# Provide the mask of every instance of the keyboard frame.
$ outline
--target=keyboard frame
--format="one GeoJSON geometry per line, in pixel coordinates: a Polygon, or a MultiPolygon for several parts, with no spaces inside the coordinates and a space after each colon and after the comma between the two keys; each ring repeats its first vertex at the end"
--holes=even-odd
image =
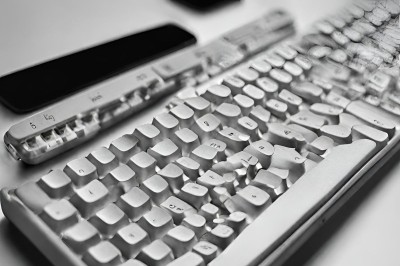
{"type": "MultiPolygon", "coordinates": [[[[260,265],[281,265],[304,243],[356,193],[388,160],[392,158],[394,154],[400,150],[400,126],[396,126],[396,132],[392,138],[385,147],[374,155],[366,164],[356,171],[352,177],[322,205],[320,209],[315,212],[288,237],[284,240],[270,253],[260,263],[260,265]]],[[[4,188],[0,193],[0,200],[2,209],[6,217],[15,224],[20,231],[52,262],[57,262],[57,265],[65,266],[80,265],[85,266],[79,255],[75,254],[42,220],[22,203],[14,194],[14,189],[4,188]]],[[[219,75],[198,87],[200,91],[205,88],[220,81],[223,76],[229,75],[230,72],[246,64],[247,62],[242,63],[230,70],[219,75]]],[[[375,109],[382,115],[392,120],[398,125],[400,125],[400,118],[385,112],[385,111],[372,106],[371,109],[375,109]]],[[[286,193],[291,193],[289,189],[286,193]]]]}

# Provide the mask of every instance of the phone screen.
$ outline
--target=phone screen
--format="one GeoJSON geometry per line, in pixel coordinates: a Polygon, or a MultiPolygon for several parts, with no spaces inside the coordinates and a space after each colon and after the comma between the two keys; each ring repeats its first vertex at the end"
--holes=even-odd
{"type": "Polygon", "coordinates": [[[196,38],[189,32],[173,24],[167,24],[162,26],[128,36],[90,48],[21,70],[0,78],[0,101],[6,106],[15,112],[22,113],[32,111],[52,103],[98,82],[164,55],[196,43],[196,38]]]}

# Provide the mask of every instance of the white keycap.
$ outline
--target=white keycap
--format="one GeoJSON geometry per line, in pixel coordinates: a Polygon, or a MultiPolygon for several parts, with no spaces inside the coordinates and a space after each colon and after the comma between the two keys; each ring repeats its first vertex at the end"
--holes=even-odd
{"type": "Polygon", "coordinates": [[[312,83],[308,82],[300,82],[302,83],[297,83],[292,86],[292,92],[306,100],[314,103],[321,102],[321,98],[323,94],[323,89],[316,85],[312,83]]]}
{"type": "Polygon", "coordinates": [[[192,180],[194,181],[198,178],[200,166],[200,164],[196,161],[188,157],[182,157],[178,159],[175,162],[176,165],[183,170],[184,174],[192,180]]]}
{"type": "Polygon", "coordinates": [[[56,232],[58,233],[78,222],[78,213],[75,207],[71,203],[64,199],[60,199],[62,200],[52,202],[44,207],[43,211],[40,216],[46,224],[56,232]]]}
{"type": "Polygon", "coordinates": [[[55,198],[61,198],[70,195],[72,192],[72,186],[71,179],[62,171],[58,169],[53,171],[52,171],[46,175],[41,178],[37,183],[50,197],[55,198]]]}
{"type": "Polygon", "coordinates": [[[191,130],[187,128],[183,128],[183,129],[177,131],[173,134],[168,137],[182,150],[182,155],[186,156],[195,148],[200,145],[200,140],[198,135],[191,130]]]}
{"type": "Polygon", "coordinates": [[[85,158],[80,158],[72,161],[67,164],[63,170],[71,179],[74,184],[78,186],[82,186],[97,178],[98,176],[96,167],[89,161],[85,158]]]}
{"type": "Polygon", "coordinates": [[[261,169],[250,183],[250,185],[257,187],[263,190],[269,194],[271,196],[272,200],[274,200],[286,191],[287,187],[286,188],[286,183],[283,179],[276,175],[266,170],[262,169],[261,169]]]}
{"type": "Polygon", "coordinates": [[[237,192],[237,194],[230,199],[225,202],[226,208],[231,212],[237,211],[241,211],[246,212],[253,220],[264,210],[272,203],[271,197],[264,191],[259,188],[249,185],[237,192]]]}
{"type": "Polygon", "coordinates": [[[204,239],[214,244],[222,249],[224,249],[234,240],[235,236],[233,229],[226,225],[222,224],[218,225],[208,233],[204,236],[204,239]]]}
{"type": "Polygon", "coordinates": [[[326,124],[327,124],[326,118],[323,117],[312,113],[310,111],[304,110],[292,116],[290,119],[291,122],[297,124],[313,131],[318,132],[319,129],[326,124]]]}
{"type": "Polygon", "coordinates": [[[207,100],[202,97],[198,96],[199,97],[194,97],[186,99],[184,103],[195,112],[195,117],[200,117],[206,114],[211,112],[211,103],[207,100]]]}
{"type": "Polygon", "coordinates": [[[238,94],[233,97],[233,102],[241,109],[241,113],[244,115],[248,115],[251,111],[254,106],[254,100],[251,98],[245,95],[241,94],[238,94]]]}
{"type": "Polygon", "coordinates": [[[153,206],[153,208],[148,213],[144,214],[142,218],[138,221],[138,225],[140,225],[149,235],[151,240],[158,239],[162,237],[174,226],[172,217],[167,211],[157,206],[153,206]]]}
{"type": "Polygon", "coordinates": [[[223,177],[214,172],[210,170],[209,170],[206,172],[197,179],[197,183],[203,186],[209,188],[207,189],[211,189],[214,187],[219,186],[223,186],[225,183],[225,181],[223,177]]]}
{"type": "Polygon", "coordinates": [[[127,215],[132,220],[136,221],[146,213],[151,210],[151,204],[150,197],[140,189],[138,187],[134,187],[128,192],[120,197],[120,199],[116,202],[117,206],[123,210],[127,215]]]}
{"type": "Polygon", "coordinates": [[[220,120],[223,125],[229,125],[236,124],[238,119],[241,115],[241,109],[236,105],[228,103],[223,103],[217,107],[213,114],[220,120]]]}
{"type": "Polygon", "coordinates": [[[110,204],[105,207],[99,211],[93,216],[89,220],[99,231],[99,232],[107,237],[113,236],[120,228],[128,224],[129,222],[128,218],[122,210],[114,204],[110,204]]]}
{"type": "Polygon", "coordinates": [[[130,223],[130,224],[120,229],[111,240],[112,243],[121,250],[122,254],[126,257],[135,257],[142,249],[144,247],[150,244],[150,239],[146,231],[143,230],[140,226],[135,223],[130,223]]]}
{"type": "Polygon", "coordinates": [[[205,262],[205,263],[209,263],[211,261],[218,255],[219,251],[217,246],[207,241],[200,241],[193,247],[193,251],[201,256],[205,262]]]}
{"type": "Polygon", "coordinates": [[[219,105],[225,102],[229,102],[230,100],[231,95],[231,91],[227,86],[221,85],[214,85],[210,87],[209,87],[206,92],[202,95],[201,94],[202,97],[216,105],[219,105]]]}
{"type": "Polygon", "coordinates": [[[183,219],[182,224],[184,226],[194,231],[198,239],[202,236],[203,236],[206,231],[206,220],[203,216],[196,214],[191,214],[189,215],[183,219]]]}
{"type": "Polygon", "coordinates": [[[240,79],[249,84],[253,83],[253,85],[259,76],[258,72],[255,70],[251,68],[246,67],[240,69],[236,72],[236,76],[240,79]]]}
{"type": "Polygon", "coordinates": [[[202,206],[201,207],[199,213],[201,215],[208,221],[206,222],[211,222],[218,217],[220,213],[220,209],[216,206],[215,205],[210,203],[207,203],[202,206]]]}
{"type": "Polygon", "coordinates": [[[153,147],[148,149],[148,154],[158,161],[156,163],[160,168],[164,167],[169,163],[174,161],[182,156],[182,152],[181,151],[176,144],[169,139],[168,138],[158,143],[153,147]]]}
{"type": "Polygon", "coordinates": [[[199,255],[195,253],[191,252],[188,252],[186,253],[172,262],[167,265],[170,266],[205,266],[205,264],[202,257],[199,255]]]}
{"type": "Polygon", "coordinates": [[[299,108],[302,103],[302,99],[300,97],[285,89],[281,91],[278,96],[279,100],[286,104],[287,104],[288,108],[287,111],[292,114],[293,114],[299,111],[299,108]]]}
{"type": "Polygon", "coordinates": [[[153,125],[149,124],[145,124],[136,128],[132,134],[135,137],[139,140],[139,146],[143,151],[147,151],[148,148],[153,146],[163,139],[160,130],[153,125]]]}
{"type": "Polygon", "coordinates": [[[104,147],[102,147],[90,153],[87,157],[88,160],[96,166],[98,174],[100,175],[104,175],[106,174],[118,166],[118,160],[116,156],[110,151],[104,147]]]}
{"type": "Polygon", "coordinates": [[[208,198],[208,189],[205,187],[201,185],[193,183],[186,183],[182,188],[178,196],[179,197],[183,200],[191,205],[197,209],[200,209],[201,206],[207,202],[208,198]]]}
{"type": "Polygon", "coordinates": [[[258,72],[259,76],[264,76],[268,75],[268,73],[272,68],[272,66],[264,60],[257,59],[253,61],[252,62],[250,66],[250,67],[258,72]]]}
{"type": "Polygon", "coordinates": [[[196,213],[196,210],[191,206],[187,203],[180,199],[174,196],[170,196],[170,197],[160,204],[160,207],[167,211],[172,217],[175,223],[176,224],[180,224],[183,219],[188,216],[196,213]]]}
{"type": "Polygon", "coordinates": [[[248,216],[247,214],[243,212],[238,211],[230,214],[228,218],[226,220],[226,224],[230,227],[238,234],[242,232],[244,228],[248,225],[247,220],[248,216]]]}
{"type": "Polygon", "coordinates": [[[305,145],[306,141],[303,135],[295,131],[281,123],[269,123],[268,125],[269,131],[261,137],[271,143],[280,145],[288,147],[296,148],[298,150],[302,149],[300,148],[305,145]]]}
{"type": "Polygon", "coordinates": [[[242,80],[236,77],[231,76],[226,76],[222,82],[222,86],[223,85],[231,89],[232,95],[236,95],[241,93],[242,89],[245,85],[245,82],[242,80]]]}
{"type": "Polygon", "coordinates": [[[264,91],[268,99],[269,98],[274,97],[274,96],[278,91],[279,86],[277,82],[269,78],[265,77],[257,79],[256,84],[257,87],[264,91]]]}
{"type": "Polygon", "coordinates": [[[90,248],[89,249],[87,253],[85,253],[82,259],[86,263],[90,266],[103,266],[116,265],[122,262],[122,259],[120,251],[113,245],[109,242],[107,241],[103,241],[98,244],[97,245],[90,248]]]}
{"type": "Polygon", "coordinates": [[[136,174],[138,178],[139,183],[143,182],[144,180],[153,175],[157,172],[155,170],[156,164],[156,160],[151,156],[147,153],[143,151],[137,154],[136,154],[132,157],[130,159],[127,164],[136,174]]]}
{"type": "Polygon", "coordinates": [[[299,175],[302,175],[305,171],[305,164],[306,158],[302,157],[295,149],[282,146],[278,145],[274,145],[274,153],[272,157],[271,164],[272,167],[274,167],[282,169],[288,169],[293,172],[295,172],[299,175]]]}
{"type": "Polygon", "coordinates": [[[172,250],[174,254],[175,257],[177,258],[190,251],[197,241],[195,234],[192,230],[185,227],[181,225],[179,225],[174,228],[170,229],[166,235],[164,235],[163,240],[172,250]]]}
{"type": "Polygon", "coordinates": [[[183,176],[184,172],[183,171],[180,167],[173,163],[170,163],[160,170],[157,174],[167,181],[169,186],[174,193],[175,193],[181,189],[184,184],[183,176]]]}
{"type": "Polygon", "coordinates": [[[217,150],[209,146],[205,145],[201,145],[194,149],[190,155],[190,159],[191,158],[200,164],[200,168],[201,168],[205,171],[206,171],[212,167],[213,161],[216,157],[218,152],[217,150]]]}
{"type": "Polygon", "coordinates": [[[123,136],[115,140],[110,144],[109,149],[112,153],[113,152],[122,163],[126,163],[132,156],[140,151],[138,144],[139,140],[135,137],[131,135],[123,135],[123,136]]]}
{"type": "Polygon", "coordinates": [[[369,139],[375,141],[378,150],[383,148],[388,143],[389,139],[389,137],[387,133],[366,125],[357,125],[352,128],[352,134],[354,139],[369,139]]]}
{"type": "Polygon", "coordinates": [[[100,237],[96,228],[88,222],[86,220],[82,220],[82,221],[74,225],[63,232],[63,241],[76,252],[79,254],[87,250],[91,246],[92,246],[100,241],[100,237]]]}
{"type": "Polygon", "coordinates": [[[174,257],[171,249],[161,240],[156,240],[151,243],[151,244],[147,246],[141,251],[137,257],[137,259],[145,263],[146,265],[159,266],[165,265],[172,261],[173,261],[174,257]]]}
{"type": "Polygon", "coordinates": [[[52,202],[51,198],[35,183],[31,182],[29,182],[22,185],[15,190],[15,195],[32,211],[36,214],[38,214],[42,211],[44,207],[52,202]]]}
{"type": "Polygon", "coordinates": [[[271,157],[274,151],[274,149],[272,145],[268,142],[264,140],[260,140],[255,142],[254,142],[245,148],[244,151],[257,157],[263,168],[267,169],[269,166],[271,161],[271,157]]]}
{"type": "Polygon", "coordinates": [[[310,107],[310,111],[318,115],[321,115],[327,117],[332,124],[338,124],[339,122],[339,116],[343,111],[343,109],[339,107],[325,104],[319,103],[315,103],[310,107]]]}
{"type": "Polygon", "coordinates": [[[345,126],[339,125],[324,125],[320,130],[321,134],[330,138],[335,142],[339,144],[344,144],[349,143],[352,141],[351,130],[350,128],[345,126]]]}
{"type": "Polygon", "coordinates": [[[77,208],[83,217],[89,217],[101,208],[109,199],[109,194],[108,190],[101,182],[97,180],[93,180],[88,184],[76,190],[76,194],[73,195],[70,200],[73,205],[77,208]]]}
{"type": "Polygon", "coordinates": [[[153,119],[152,124],[159,129],[161,133],[164,138],[170,136],[168,135],[172,134],[179,129],[179,121],[172,115],[168,113],[161,113],[163,114],[156,115],[153,119]]]}
{"type": "Polygon", "coordinates": [[[219,140],[214,139],[210,139],[203,143],[203,144],[207,146],[209,146],[217,150],[217,154],[216,159],[219,161],[225,160],[226,158],[226,153],[225,153],[227,146],[225,143],[219,140]]]}
{"type": "Polygon", "coordinates": [[[197,134],[202,141],[213,138],[216,135],[216,131],[222,127],[221,121],[214,115],[212,114],[207,114],[197,119],[195,123],[191,128],[192,131],[197,134]]]}
{"type": "Polygon", "coordinates": [[[149,195],[151,199],[155,204],[159,205],[171,195],[171,192],[168,185],[168,182],[158,175],[154,175],[143,182],[140,188],[148,195],[149,195]]]}
{"type": "Polygon", "coordinates": [[[249,84],[245,86],[242,91],[243,91],[243,95],[247,96],[253,99],[255,105],[263,105],[265,100],[266,95],[264,91],[261,89],[251,84],[249,84]]]}
{"type": "Polygon", "coordinates": [[[289,73],[284,70],[278,69],[274,69],[270,71],[270,75],[271,79],[277,82],[280,88],[285,89],[289,89],[291,84],[293,80],[293,78],[289,73]]]}
{"type": "Polygon", "coordinates": [[[225,128],[218,132],[217,136],[216,134],[216,139],[218,139],[223,142],[226,143],[228,149],[233,150],[231,151],[237,152],[242,150],[249,144],[250,136],[247,135],[242,133],[231,127],[225,127],[225,128]]]}
{"type": "Polygon", "coordinates": [[[258,105],[253,108],[249,115],[249,119],[250,118],[257,122],[260,130],[261,132],[265,132],[267,131],[267,127],[266,123],[270,120],[271,114],[271,113],[261,106],[258,105]]]}
{"type": "Polygon", "coordinates": [[[183,104],[179,104],[170,110],[170,113],[177,118],[178,121],[181,128],[186,128],[191,126],[194,122],[194,111],[186,105],[183,104]]]}
{"type": "Polygon", "coordinates": [[[328,150],[334,147],[334,142],[331,138],[324,136],[320,136],[311,143],[310,144],[307,148],[310,151],[318,155],[322,155],[328,150]]]}
{"type": "Polygon", "coordinates": [[[109,190],[112,198],[115,199],[121,195],[129,191],[132,187],[139,186],[137,179],[136,173],[132,169],[126,165],[123,164],[113,170],[100,180],[109,190]]]}

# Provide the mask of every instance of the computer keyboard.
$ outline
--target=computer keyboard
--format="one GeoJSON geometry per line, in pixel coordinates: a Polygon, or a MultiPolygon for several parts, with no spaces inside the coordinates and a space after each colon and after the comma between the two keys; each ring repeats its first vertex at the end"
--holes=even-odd
{"type": "MultiPolygon", "coordinates": [[[[316,23],[312,31],[298,38],[283,42],[263,51],[255,42],[240,43],[245,31],[230,37],[238,45],[257,52],[238,65],[225,61],[221,65],[232,67],[221,74],[221,66],[213,65],[207,79],[200,85],[190,77],[185,82],[186,87],[176,93],[163,111],[147,124],[136,126],[130,132],[83,157],[66,163],[64,168],[52,170],[37,180],[12,189],[2,189],[1,200],[3,212],[55,265],[213,265],[279,265],[332,215],[399,148],[400,89],[398,59],[400,44],[399,1],[374,2],[362,1],[316,23]]],[[[213,58],[220,58],[217,52],[213,58]]]]}

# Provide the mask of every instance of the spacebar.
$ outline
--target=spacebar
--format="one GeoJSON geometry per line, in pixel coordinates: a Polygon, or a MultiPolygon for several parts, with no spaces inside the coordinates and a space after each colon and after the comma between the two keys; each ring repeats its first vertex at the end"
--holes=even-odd
{"type": "Polygon", "coordinates": [[[264,259],[330,198],[374,153],[375,143],[369,140],[359,140],[350,144],[338,146],[332,150],[329,156],[299,179],[293,186],[266,210],[250,225],[214,260],[209,265],[215,266],[220,265],[241,266],[258,264],[264,259]]]}

